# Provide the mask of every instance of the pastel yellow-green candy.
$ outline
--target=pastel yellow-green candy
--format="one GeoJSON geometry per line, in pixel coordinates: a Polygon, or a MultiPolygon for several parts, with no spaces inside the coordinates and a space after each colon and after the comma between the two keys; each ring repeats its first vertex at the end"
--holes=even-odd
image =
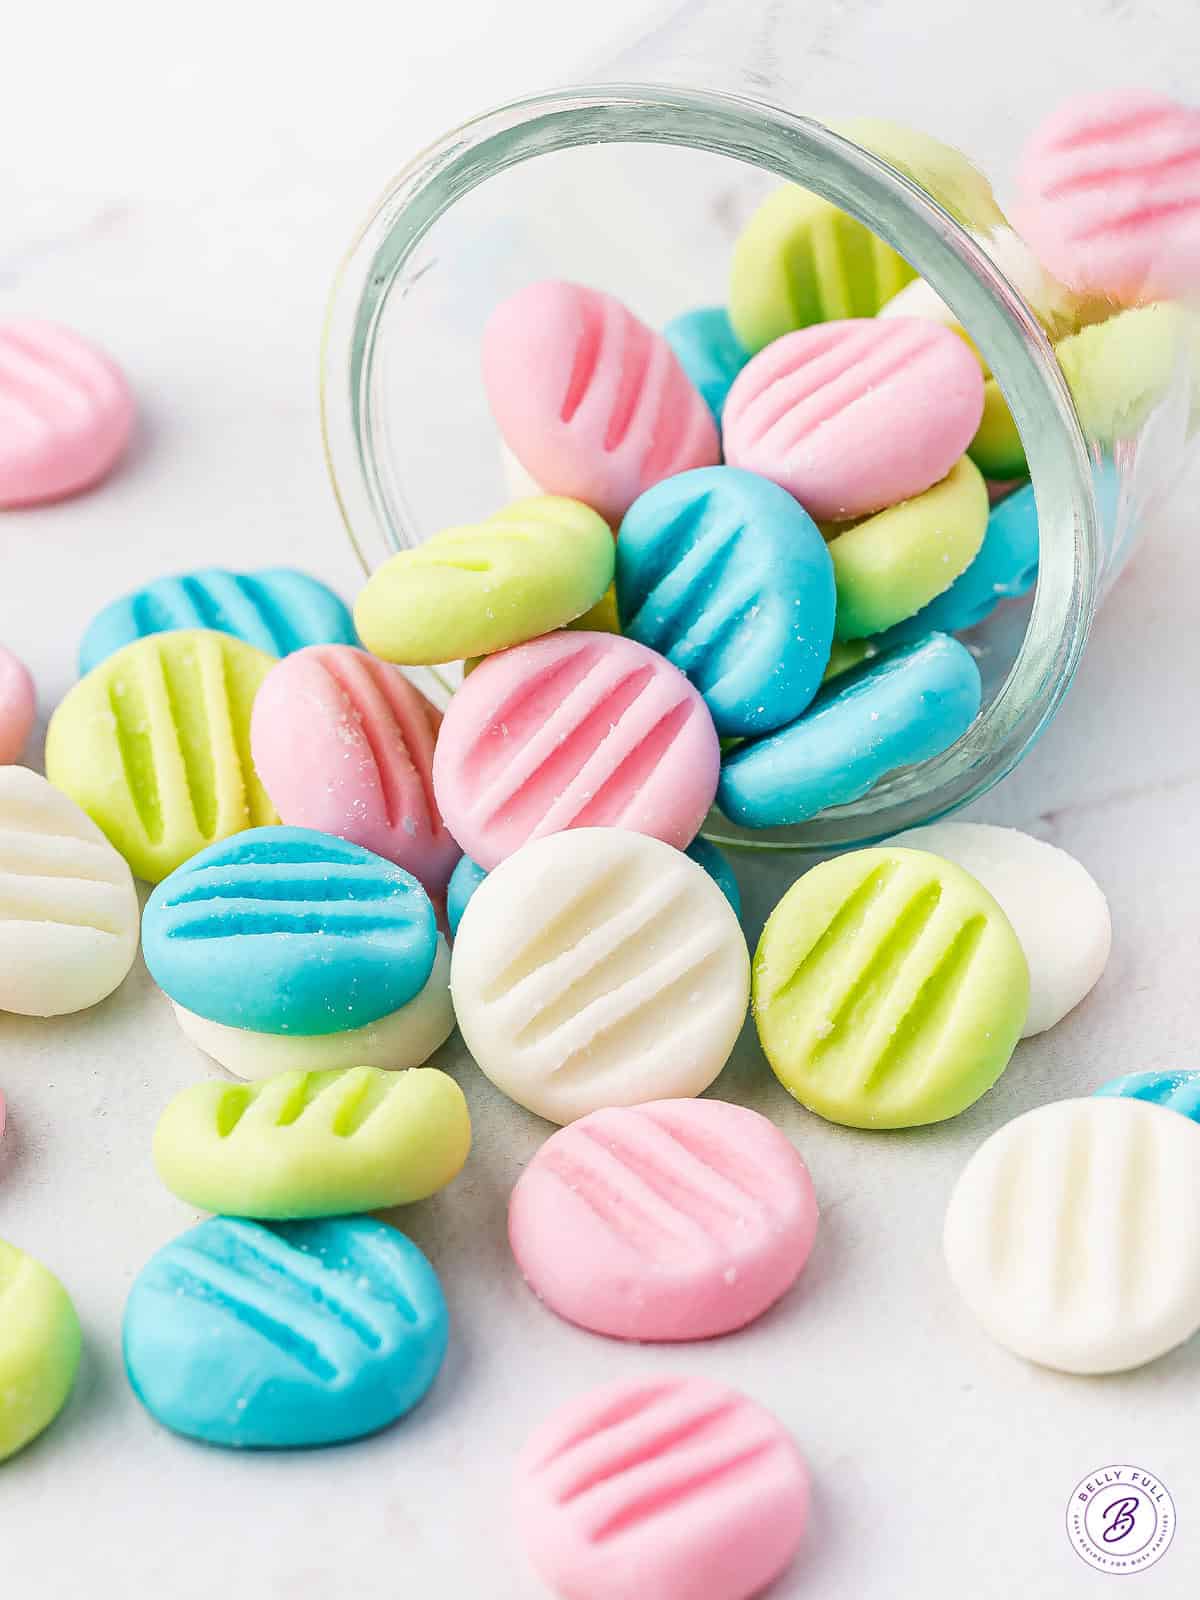
{"type": "Polygon", "coordinates": [[[251,761],[249,731],[251,711],[256,692],[275,661],[271,656],[227,634],[203,629],[153,634],[116,651],[76,684],[53,713],[46,733],[46,778],[69,796],[95,821],[140,878],[156,883],[206,846],[247,828],[279,822],[251,761]]]}
{"type": "MultiPolygon", "coordinates": [[[[598,602],[582,615],[565,624],[566,629],[617,634],[621,632],[618,616],[615,585],[610,585],[598,602]]],[[[463,677],[469,675],[486,656],[475,656],[466,659],[463,664],[463,677]]]]}
{"type": "Polygon", "coordinates": [[[880,157],[919,186],[965,227],[987,232],[1006,223],[988,179],[961,152],[922,131],[887,119],[860,117],[832,123],[832,129],[880,157]]]}
{"type": "Polygon", "coordinates": [[[1175,378],[1188,384],[1193,418],[1200,405],[1200,318],[1181,306],[1166,302],[1127,310],[1060,341],[1054,350],[1069,387],[1085,434],[1104,445],[1135,434],[1175,378]]]}
{"type": "Polygon", "coordinates": [[[369,581],[355,605],[355,622],[365,646],[383,659],[406,665],[430,665],[490,654],[561,628],[599,603],[614,579],[615,545],[611,529],[601,516],[581,502],[558,496],[542,496],[513,503],[478,525],[445,529],[417,548],[392,557],[369,581]]]}
{"type": "Polygon", "coordinates": [[[317,1072],[290,1071],[242,1085],[210,1080],[186,1089],[169,1104],[156,1129],[152,1148],[158,1173],[169,1189],[192,1206],[217,1213],[267,1220],[303,1219],[359,1212],[418,1201],[449,1183],[464,1166],[472,1133],[466,1101],[456,1081],[435,1068],[415,1068],[396,1073],[369,1066],[317,1072]]]}
{"type": "Polygon", "coordinates": [[[854,523],[842,531],[826,527],[834,568],[837,596],[835,635],[841,641],[857,639],[879,632],[914,614],[953,583],[978,553],[986,531],[989,508],[986,484],[971,459],[963,457],[945,478],[920,495],[854,523]]]}
{"type": "Polygon", "coordinates": [[[753,215],[734,246],[728,312],[739,342],[752,354],[790,331],[828,320],[872,316],[915,275],[907,262],[862,224],[821,197],[795,186],[787,186],[772,193],[753,215]]]}
{"type": "Polygon", "coordinates": [[[61,1409],[71,1391],[79,1361],[82,1337],[74,1306],[59,1280],[45,1267],[13,1245],[0,1238],[0,1461],[8,1458],[45,1429],[61,1409]]]}
{"type": "Polygon", "coordinates": [[[927,852],[889,846],[854,852],[825,862],[800,877],[770,915],[756,953],[753,976],[754,1015],[763,1050],[779,1080],[802,1104],[831,1121],[862,1128],[901,1128],[944,1120],[967,1108],[995,1082],[1009,1060],[1024,1026],[1029,996],[1029,972],[1019,940],[998,904],[972,876],[927,852]]]}

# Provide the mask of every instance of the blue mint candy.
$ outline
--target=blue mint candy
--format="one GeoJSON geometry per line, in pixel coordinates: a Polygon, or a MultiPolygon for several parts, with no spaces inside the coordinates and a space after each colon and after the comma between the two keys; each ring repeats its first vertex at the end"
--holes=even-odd
{"type": "Polygon", "coordinates": [[[460,858],[449,880],[446,897],[447,920],[452,937],[457,933],[459,923],[472,896],[488,875],[486,870],[472,859],[465,855],[460,858]]]}
{"type": "Polygon", "coordinates": [[[161,1423],[180,1433],[218,1445],[252,1448],[319,1446],[355,1438],[386,1426],[411,1409],[427,1393],[442,1363],[448,1339],[448,1315],[436,1273],[421,1251],[396,1229],[365,1217],[270,1225],[219,1217],[192,1228],[155,1253],[136,1278],[126,1304],[123,1333],[125,1367],[136,1396],[161,1423]]]}
{"type": "Polygon", "coordinates": [[[1200,1123],[1200,1070],[1148,1070],[1128,1074],[1111,1081],[1095,1091],[1095,1095],[1107,1097],[1128,1097],[1152,1102],[1182,1114],[1195,1122],[1200,1123]]]}
{"type": "Polygon", "coordinates": [[[322,1035],[359,1027],[401,1008],[422,989],[433,967],[437,935],[435,911],[417,879],[395,864],[340,838],[301,828],[265,827],[241,832],[202,851],[165,878],[149,896],[142,919],[143,956],[152,977],[172,1000],[198,1015],[227,1025],[273,1034],[322,1035]]]}
{"type": "MultiPolygon", "coordinates": [[[[718,848],[698,836],[684,853],[705,870],[723,892],[736,914],[740,917],[741,907],[739,886],[730,864],[718,848]]],[[[477,862],[465,856],[459,861],[450,879],[447,891],[447,918],[452,936],[457,933],[459,923],[471,898],[488,874],[477,862]]]]}
{"type": "Polygon", "coordinates": [[[716,803],[728,819],[750,828],[792,825],[808,820],[829,807],[858,799],[891,770],[934,756],[955,742],[970,726],[981,707],[980,673],[969,651],[958,641],[937,633],[918,644],[902,647],[834,680],[809,711],[786,729],[739,747],[724,758],[716,803]]]}
{"type": "Polygon", "coordinates": [[[771,731],[797,718],[818,691],[830,654],[837,597],[832,562],[817,525],[789,493],[758,475],[728,466],[685,471],[652,487],[634,502],[620,526],[616,554],[616,588],[623,633],[669,658],[703,694],[719,734],[740,736],[771,731]]]}
{"type": "Polygon", "coordinates": [[[341,598],[318,580],[292,569],[267,569],[243,575],[220,569],[207,569],[157,580],[107,605],[91,622],[80,645],[79,670],[84,675],[121,647],[151,634],[199,627],[230,634],[270,654],[282,656],[309,645],[321,643],[359,644],[351,615],[341,598]]]}
{"type": "Polygon", "coordinates": [[[748,363],[749,356],[736,337],[726,310],[722,307],[707,307],[685,313],[673,319],[663,330],[664,336],[693,385],[698,389],[719,427],[728,392],[741,369],[748,363]]]}

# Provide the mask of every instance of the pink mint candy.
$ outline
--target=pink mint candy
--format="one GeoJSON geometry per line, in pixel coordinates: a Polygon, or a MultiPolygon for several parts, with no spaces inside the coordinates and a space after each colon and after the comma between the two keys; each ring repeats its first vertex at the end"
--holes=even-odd
{"type": "Polygon", "coordinates": [[[555,1593],[573,1600],[746,1600],[761,1593],[792,1561],[804,1535],[809,1503],[808,1470],[791,1436],[771,1414],[736,1391],[703,1378],[658,1378],[614,1382],[566,1405],[535,1431],[518,1458],[514,1483],[517,1527],[534,1567],[555,1593]]]}
{"type": "Polygon", "coordinates": [[[34,686],[28,670],[16,656],[4,647],[0,645],[0,766],[18,761],[32,730],[36,710],[34,686]]]}
{"type": "Polygon", "coordinates": [[[1018,171],[1014,221],[1048,269],[1077,292],[1102,296],[1124,305],[1200,292],[1200,111],[1144,91],[1080,95],[1065,103],[1037,129],[1025,147],[1018,171]]]}
{"type": "Polygon", "coordinates": [[[684,850],[696,835],[714,800],[720,765],[719,739],[702,696],[668,660],[633,640],[612,634],[565,630],[487,657],[468,677],[452,699],[442,725],[433,762],[434,791],[448,827],[467,854],[488,871],[528,841],[573,828],[618,827],[650,835],[684,850]]]}
{"type": "Polygon", "coordinates": [[[441,895],[462,852],[446,828],[434,797],[432,771],[440,714],[396,668],[358,649],[342,645],[315,645],[291,653],[270,670],[255,698],[251,723],[253,765],[283,823],[340,836],[398,864],[418,878],[432,897],[441,895]]]}
{"type": "Polygon", "coordinates": [[[98,482],[110,472],[129,444],[134,422],[134,401],[124,376],[109,358],[72,331],[46,321],[16,320],[0,324],[0,507],[14,507],[60,499],[98,482]]]}
{"type": "Polygon", "coordinates": [[[529,285],[495,308],[484,332],[482,358],[488,401],[507,446],[544,492],[580,499],[615,525],[636,498],[654,483],[690,468],[718,464],[721,446],[711,413],[662,335],[646,326],[613,296],[573,283],[549,280],[529,285]]]}
{"type": "Polygon", "coordinates": [[[514,1188],[509,1209],[509,1240],[523,1275],[538,1297],[560,1316],[598,1333],[644,1341],[702,1339],[726,1333],[752,1322],[792,1286],[808,1258],[817,1229],[818,1207],[808,1169],[789,1139],[766,1118],[751,1110],[714,1099],[677,1099],[595,1111],[554,1134],[534,1156],[514,1188]]]}
{"type": "Polygon", "coordinates": [[[915,496],[945,477],[970,444],[983,414],[984,380],[978,359],[957,333],[923,318],[837,320],[801,329],[771,343],[749,362],[732,385],[722,418],[726,463],[756,472],[788,489],[814,518],[840,520],[868,514],[915,496]]]}

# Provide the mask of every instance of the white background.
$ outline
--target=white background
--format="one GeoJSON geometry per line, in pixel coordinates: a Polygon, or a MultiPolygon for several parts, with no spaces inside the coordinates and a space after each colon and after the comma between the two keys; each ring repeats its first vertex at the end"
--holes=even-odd
{"type": "MultiPolygon", "coordinates": [[[[436,1058],[464,1082],[475,1118],[476,1150],[453,1189],[398,1219],[438,1265],[453,1313],[452,1349],[432,1396],[406,1422],[372,1441],[322,1453],[237,1457],[169,1436],[139,1409],[122,1377],[118,1334],[124,1294],[146,1256],[193,1219],[153,1177],[149,1134],[166,1099],[206,1070],[141,968],[97,1011],[52,1023],[0,1017],[0,1079],[11,1122],[0,1149],[0,1231],[56,1268],[78,1303],[87,1349],[69,1408],[44,1438],[0,1470],[0,1595],[17,1600],[99,1593],[186,1599],[371,1600],[412,1595],[531,1600],[542,1592],[510,1540],[508,1464],[530,1426],[563,1399],[607,1378],[650,1370],[700,1371],[741,1386],[780,1413],[810,1456],[815,1488],[811,1540],[779,1595],[839,1600],[1091,1596],[1116,1581],[1088,1571],[1069,1550],[1062,1525],[1070,1488],[1093,1467],[1126,1458],[1163,1476],[1181,1516],[1174,1549],[1134,1592],[1161,1597],[1192,1595],[1200,1562],[1200,1471],[1196,1452],[1200,1341],[1130,1376],[1082,1381],[1032,1369],[986,1343],[948,1289],[938,1243],[946,1194],[966,1157],[988,1132],[1018,1112],[1140,1066],[1196,1064],[1199,758],[1195,744],[1200,556],[1191,515],[1143,550],[1104,610],[1078,682],[1050,735],[978,814],[1019,824],[1077,852],[1109,892],[1117,937],[1110,969],[1088,1004],[1050,1035],[1022,1046],[999,1087],[951,1126],[879,1137],[837,1129],[808,1116],[780,1091],[748,1038],[718,1087],[775,1117],[809,1160],[823,1208],[822,1234],[799,1289],[751,1331],[698,1348],[632,1349],[566,1328],[538,1306],[515,1274],[503,1237],[507,1191],[547,1128],[494,1095],[455,1042],[436,1058]]],[[[316,424],[316,356],[323,304],[339,255],[379,187],[420,143],[468,112],[554,78],[646,8],[632,0],[591,8],[528,1],[269,7],[26,6],[6,20],[0,127],[0,311],[48,314],[86,329],[124,362],[142,399],[143,427],[136,453],[112,484],[79,502],[0,519],[0,636],[32,664],[46,712],[71,681],[78,635],[98,604],[149,575],[194,564],[303,564],[352,595],[357,578],[325,479],[316,424]]],[[[933,2],[940,30],[923,56],[919,6],[902,7],[929,75],[919,94],[901,81],[911,114],[975,147],[990,123],[1037,115],[1071,70],[1013,35],[1013,12],[933,2]],[[1030,73],[985,83],[986,68],[948,53],[954,11],[1010,53],[1028,45],[1030,73]]],[[[1097,2],[1111,80],[1126,37],[1141,80],[1165,84],[1186,72],[1189,1],[1139,6],[1097,2]]],[[[798,868],[787,861],[741,868],[750,938],[798,868]]],[[[869,39],[873,6],[829,5],[821,38],[835,73],[839,19],[869,39]]]]}

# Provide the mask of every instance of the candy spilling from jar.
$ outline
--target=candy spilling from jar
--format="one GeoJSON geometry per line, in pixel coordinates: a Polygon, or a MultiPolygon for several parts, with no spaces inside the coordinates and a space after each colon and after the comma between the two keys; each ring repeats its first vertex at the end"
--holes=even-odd
{"type": "MultiPolygon", "coordinates": [[[[156,581],[106,607],[86,633],[82,677],[50,718],[45,779],[0,767],[2,1010],[48,1016],[93,1006],[123,980],[138,950],[135,874],[155,884],[140,925],[143,955],[188,1038],[245,1083],[197,1083],[166,1108],[153,1143],[158,1175],[188,1205],[217,1213],[147,1262],[128,1299],[124,1354],[136,1394],[169,1427],[221,1446],[312,1446],[355,1437],[400,1419],[436,1380],[450,1334],[435,1269],[400,1233],[354,1213],[422,1200],[452,1183],[469,1158],[471,1125],[461,1089],[426,1062],[457,1026],[483,1074],[528,1112],[559,1125],[513,1187],[509,1224],[514,1265],[551,1311],[604,1337],[673,1343],[734,1333],[788,1295],[817,1235],[817,1190],[790,1140],[758,1113],[710,1097],[751,1009],[763,1055],[786,1092],[829,1123],[881,1131],[949,1120],[990,1090],[1024,1038],[1057,1024],[1097,983],[1110,951],[1108,905],[1088,873],[1060,850],[1010,830],[944,823],[806,870],[778,901],[751,962],[728,862],[698,834],[712,806],[749,829],[804,821],[956,741],[979,712],[982,685],[964,633],[1037,579],[1037,511],[1005,400],[965,331],[899,257],[825,201],[785,188],[756,214],[734,254],[729,308],[686,313],[659,334],[598,288],[539,282],[497,308],[484,338],[482,378],[507,449],[532,489],[476,526],[445,529],[376,572],[354,610],[302,573],[205,571],[156,581]],[[469,669],[443,716],[401,670],[455,660],[469,669]]],[[[886,123],[847,126],[973,230],[1042,322],[1092,438],[1111,451],[1160,398],[1195,330],[1178,294],[1200,278],[1199,116],[1143,96],[1070,106],[1030,141],[1011,228],[982,176],[952,150],[886,123]]],[[[1157,1244],[1154,1315],[1110,1285],[1130,1281],[1128,1232],[1105,1226],[1134,1192],[1186,1212],[1200,1193],[1194,1074],[1141,1075],[1017,1119],[976,1152],[950,1202],[945,1243],[952,1280],[989,1334],[1024,1357],[1071,1372],[1113,1371],[1155,1358],[1200,1327],[1198,1252],[1157,1244]],[[1070,1210],[1106,1241],[1087,1269],[1041,1246],[1070,1210]],[[1072,1280],[1072,1312],[1029,1287],[1072,1280]],[[1040,1164],[1035,1190],[1008,1181],[1017,1162],[1040,1164]]],[[[808,1516],[807,1471],[788,1433],[744,1397],[682,1377],[590,1396],[536,1433],[518,1465],[518,1522],[537,1566],[559,1592],[602,1600],[641,1591],[743,1600],[788,1564],[808,1516]]],[[[0,1290],[22,1298],[25,1319],[0,1325],[0,1361],[15,1399],[0,1458],[45,1428],[69,1394],[80,1344],[72,1305],[48,1271],[0,1242],[0,1290]]],[[[0,732],[15,755],[33,719],[29,679],[14,661],[0,681],[0,732]]]]}

